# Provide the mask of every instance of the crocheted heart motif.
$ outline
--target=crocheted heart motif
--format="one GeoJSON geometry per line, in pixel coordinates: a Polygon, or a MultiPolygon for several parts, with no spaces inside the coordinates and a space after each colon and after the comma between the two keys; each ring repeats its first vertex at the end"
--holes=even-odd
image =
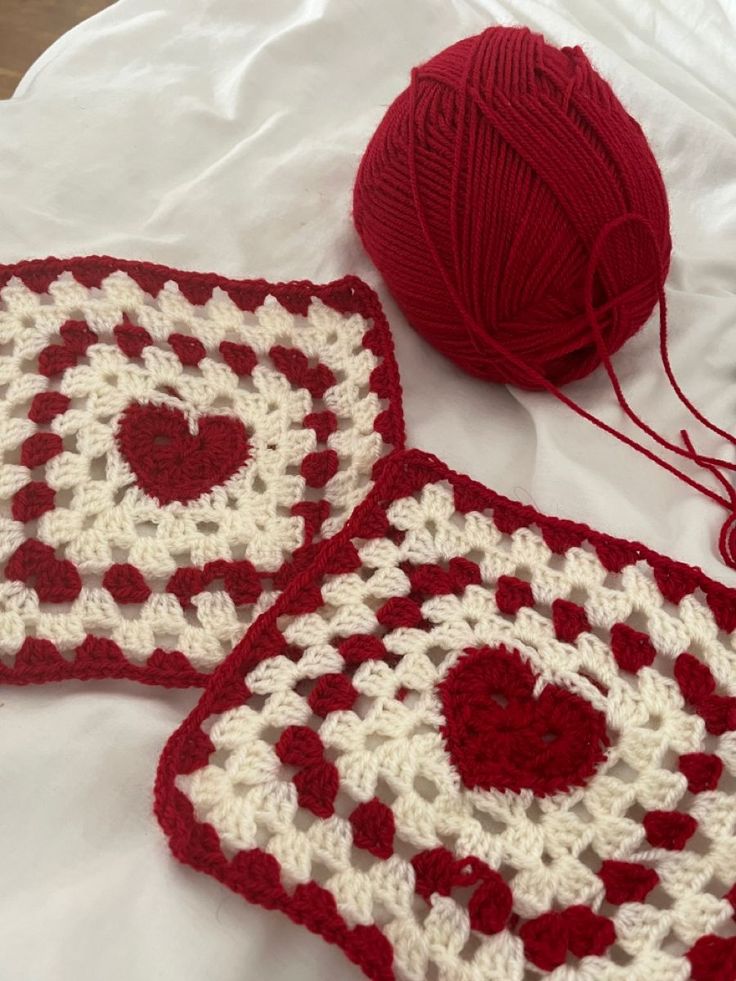
{"type": "Polygon", "coordinates": [[[416,451],[389,460],[369,497],[311,567],[249,631],[161,756],[155,806],[176,857],[222,880],[250,901],[278,910],[339,946],[374,980],[531,981],[544,975],[568,979],[725,981],[735,976],[736,830],[732,789],[736,773],[736,593],[639,545],[622,542],[507,501],[416,451]]]}
{"type": "Polygon", "coordinates": [[[446,724],[443,730],[451,759],[466,787],[518,791],[526,787],[541,796],[584,784],[604,758],[604,749],[607,744],[605,717],[581,697],[557,685],[547,684],[534,697],[535,675],[519,653],[501,646],[468,651],[452,669],[440,687],[441,697],[446,724]]]}
{"type": "Polygon", "coordinates": [[[326,286],[239,281],[105,258],[32,261],[0,269],[0,632],[0,681],[15,683],[112,676],[176,686],[204,684],[253,620],[312,558],[321,540],[333,535],[371,487],[373,466],[403,440],[400,395],[390,336],[374,293],[350,277],[326,286]]]}
{"type": "Polygon", "coordinates": [[[122,453],[135,475],[139,485],[144,491],[163,505],[176,501],[183,503],[196,499],[236,473],[247,459],[249,448],[246,431],[240,420],[225,416],[203,416],[198,419],[196,432],[191,432],[183,412],[171,406],[133,403],[122,415],[117,436],[122,453]]]}

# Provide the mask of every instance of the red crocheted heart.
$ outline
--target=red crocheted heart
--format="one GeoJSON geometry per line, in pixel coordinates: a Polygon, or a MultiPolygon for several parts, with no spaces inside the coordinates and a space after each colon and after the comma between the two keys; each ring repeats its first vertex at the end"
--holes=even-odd
{"type": "Polygon", "coordinates": [[[192,501],[233,476],[247,460],[250,452],[247,434],[241,420],[227,416],[203,416],[198,419],[196,432],[191,432],[184,413],[171,406],[133,403],[123,414],[117,434],[118,445],[143,490],[164,505],[177,501],[184,503],[192,501]]]}
{"type": "Polygon", "coordinates": [[[518,791],[528,787],[539,797],[584,784],[604,758],[604,749],[608,743],[604,715],[579,696],[553,684],[546,684],[538,696],[534,697],[535,675],[517,651],[499,647],[467,651],[452,669],[440,687],[446,723],[442,730],[451,759],[466,787],[518,791]]]}

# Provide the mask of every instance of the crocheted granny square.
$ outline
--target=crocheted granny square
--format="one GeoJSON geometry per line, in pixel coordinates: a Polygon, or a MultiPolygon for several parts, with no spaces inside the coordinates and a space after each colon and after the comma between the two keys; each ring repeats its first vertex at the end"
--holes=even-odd
{"type": "Polygon", "coordinates": [[[517,981],[539,978],[634,981],[731,981],[736,975],[736,794],[736,592],[634,543],[620,541],[506,500],[417,451],[395,454],[366,501],[306,572],[253,627],[214,678],[197,708],[170,741],[159,764],[156,810],[177,858],[213,875],[254,903],[279,910],[341,948],[373,980],[517,981]]]}
{"type": "Polygon", "coordinates": [[[375,293],[353,276],[325,285],[230,280],[143,263],[93,258],[33,261],[0,268],[0,681],[23,683],[75,678],[122,677],[171,686],[202,685],[254,619],[313,556],[320,540],[334,535],[370,488],[374,466],[404,439],[399,384],[388,328],[375,293]]]}

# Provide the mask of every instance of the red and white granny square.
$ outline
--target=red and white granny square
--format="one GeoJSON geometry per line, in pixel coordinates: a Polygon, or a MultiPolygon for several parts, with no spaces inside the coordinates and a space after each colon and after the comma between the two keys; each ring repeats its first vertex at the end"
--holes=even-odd
{"type": "Polygon", "coordinates": [[[390,459],[372,492],[344,529],[255,625],[214,678],[197,708],[170,741],[161,760],[156,793],[158,815],[177,858],[213,875],[254,903],[280,910],[343,950],[374,981],[519,981],[547,976],[563,981],[732,981],[736,974],[736,652],[736,592],[636,544],[631,544],[507,501],[418,451],[406,451],[390,459]]]}
{"type": "Polygon", "coordinates": [[[123,677],[173,686],[203,684],[257,614],[266,609],[296,571],[311,561],[319,541],[334,534],[369,490],[375,465],[404,439],[399,384],[388,328],[374,292],[353,276],[325,285],[230,280],[142,263],[92,257],[82,259],[33,261],[0,268],[0,681],[22,683],[75,678],[123,677]]]}

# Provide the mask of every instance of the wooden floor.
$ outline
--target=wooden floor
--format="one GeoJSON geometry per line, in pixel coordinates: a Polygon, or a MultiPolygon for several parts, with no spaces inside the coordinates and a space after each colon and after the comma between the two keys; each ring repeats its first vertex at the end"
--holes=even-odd
{"type": "Polygon", "coordinates": [[[23,74],[36,58],[60,36],[79,22],[110,5],[113,0],[0,0],[0,100],[11,96],[23,74]]]}

